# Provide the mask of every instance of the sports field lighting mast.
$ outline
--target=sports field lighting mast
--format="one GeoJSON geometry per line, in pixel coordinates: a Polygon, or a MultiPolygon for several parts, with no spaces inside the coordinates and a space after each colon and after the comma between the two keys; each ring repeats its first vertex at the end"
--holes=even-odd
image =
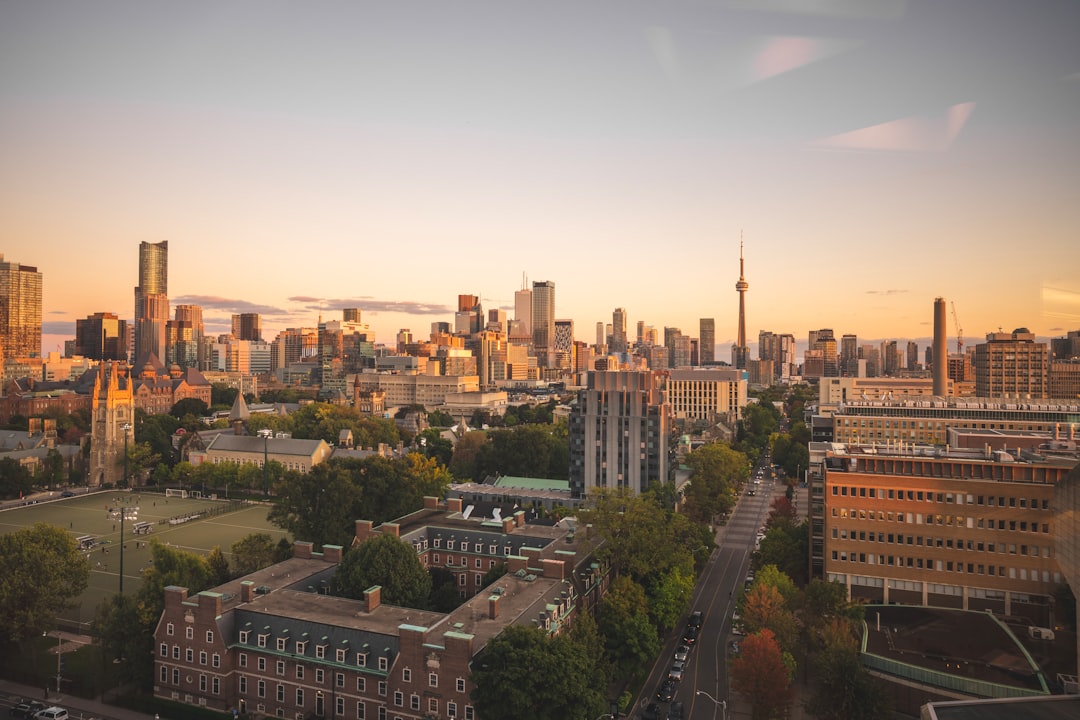
{"type": "MultiPolygon", "coordinates": [[[[130,497],[122,502],[120,509],[121,530],[120,533],[120,561],[119,584],[119,593],[123,594],[124,560],[124,530],[125,520],[130,519],[134,520],[137,519],[138,507],[132,507],[126,504],[130,501],[130,497]]],[[[125,448],[124,455],[124,485],[127,486],[128,464],[128,436],[132,427],[128,422],[120,426],[124,433],[125,448]]]]}
{"type": "Polygon", "coordinates": [[[268,487],[269,483],[268,472],[268,440],[273,431],[267,427],[259,430],[257,434],[263,437],[264,441],[264,462],[263,466],[264,472],[264,498],[268,496],[268,487]]]}

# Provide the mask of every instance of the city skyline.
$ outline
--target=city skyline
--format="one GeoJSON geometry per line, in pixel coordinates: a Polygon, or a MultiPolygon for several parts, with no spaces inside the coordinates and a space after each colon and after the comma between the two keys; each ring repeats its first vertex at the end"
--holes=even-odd
{"type": "Polygon", "coordinates": [[[1080,7],[1046,0],[1028,8],[1005,2],[817,2],[798,15],[781,2],[729,2],[560,4],[513,9],[482,1],[452,8],[432,3],[418,25],[413,9],[367,3],[297,6],[239,2],[133,7],[122,2],[5,4],[0,10],[0,250],[9,261],[37,267],[43,277],[43,351],[74,337],[75,320],[106,311],[132,321],[138,244],[169,241],[169,303],[201,305],[209,333],[229,332],[232,314],[260,313],[266,338],[357,306],[380,342],[390,344],[401,327],[422,338],[433,321],[452,320],[458,293],[476,293],[486,308],[512,309],[520,275],[557,284],[555,317],[575,320],[578,338],[623,306],[629,321],[696,334],[700,317],[715,318],[717,358],[727,359],[737,334],[739,239],[745,238],[747,342],[753,348],[761,329],[797,337],[822,326],[870,340],[929,338],[933,297],[953,302],[966,340],[1023,326],[1046,338],[1080,327],[1079,227],[1080,7]]]}

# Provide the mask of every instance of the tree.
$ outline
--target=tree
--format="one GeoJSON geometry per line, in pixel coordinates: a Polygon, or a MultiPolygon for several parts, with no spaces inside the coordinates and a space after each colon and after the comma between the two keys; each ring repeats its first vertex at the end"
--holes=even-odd
{"type": "Polygon", "coordinates": [[[32,492],[33,484],[33,479],[28,469],[14,459],[9,457],[0,458],[0,497],[5,499],[22,497],[26,493],[32,492]]]}
{"type": "Polygon", "coordinates": [[[549,636],[543,630],[527,626],[511,625],[490,641],[473,663],[472,680],[474,684],[472,699],[478,715],[486,720],[516,720],[525,717],[535,720],[591,720],[604,712],[606,705],[606,685],[604,673],[597,671],[597,660],[590,652],[590,644],[565,635],[549,636]]]}
{"type": "Polygon", "coordinates": [[[131,682],[141,686],[147,685],[152,679],[153,663],[137,661],[146,657],[148,632],[137,601],[134,596],[116,594],[107,598],[98,606],[91,627],[91,633],[101,647],[106,660],[112,661],[117,667],[120,684],[131,682]]]}
{"type": "Polygon", "coordinates": [[[31,527],[0,535],[0,641],[20,643],[29,638],[38,636],[54,626],[56,614],[72,605],[72,601],[86,589],[89,577],[89,565],[68,532],[50,524],[40,522],[31,527]]]}
{"type": "Polygon", "coordinates": [[[230,579],[231,575],[228,561],[221,550],[220,546],[214,546],[208,554],[206,560],[211,576],[211,584],[218,585],[225,583],[230,579]]]}
{"type": "Polygon", "coordinates": [[[708,443],[689,454],[685,460],[691,471],[691,478],[686,490],[687,512],[691,517],[701,522],[710,523],[716,515],[730,511],[735,502],[735,489],[738,483],[749,475],[750,465],[746,455],[731,448],[725,443],[708,443]]]}
{"type": "Polygon", "coordinates": [[[827,641],[822,651],[817,654],[814,664],[816,681],[813,694],[807,705],[807,710],[815,717],[824,720],[871,720],[891,716],[891,701],[889,695],[881,681],[871,675],[862,664],[853,636],[844,630],[846,623],[834,621],[834,630],[825,634],[827,641]]]}
{"type": "Polygon", "coordinates": [[[367,517],[360,510],[361,490],[353,481],[348,468],[342,463],[331,461],[316,465],[305,475],[290,470],[274,487],[276,500],[268,515],[269,520],[298,539],[312,542],[319,548],[326,544],[348,546],[354,534],[355,519],[367,517]]]}
{"type": "Polygon", "coordinates": [[[650,614],[654,625],[662,630],[672,630],[688,608],[694,586],[694,576],[692,572],[686,574],[680,567],[673,567],[667,572],[650,577],[648,591],[650,614]]]}
{"type": "Polygon", "coordinates": [[[427,608],[432,587],[432,579],[421,563],[413,546],[392,535],[382,534],[368,539],[346,552],[334,576],[334,585],[337,592],[347,597],[361,600],[364,592],[374,586],[381,586],[381,601],[391,605],[421,609],[427,608]]]}
{"type": "Polygon", "coordinates": [[[774,585],[756,582],[744,598],[742,612],[742,622],[748,633],[768,630],[783,649],[790,652],[793,648],[797,639],[798,631],[794,614],[785,607],[785,599],[774,585]]]}
{"type": "Polygon", "coordinates": [[[785,717],[793,699],[790,685],[791,671],[785,662],[780,646],[770,630],[763,630],[757,633],[746,637],[741,644],[739,656],[734,659],[731,665],[731,680],[733,688],[751,703],[753,720],[772,720],[779,717],[785,717]]]}
{"type": "Polygon", "coordinates": [[[624,678],[640,678],[643,668],[647,668],[659,652],[661,645],[657,631],[649,617],[649,605],[643,588],[627,576],[619,576],[614,578],[608,591],[601,603],[598,614],[598,626],[604,638],[608,654],[618,674],[624,678]]]}
{"type": "Polygon", "coordinates": [[[469,431],[459,438],[454,448],[450,464],[450,470],[454,477],[463,480],[479,481],[484,479],[479,474],[478,460],[481,448],[485,447],[487,440],[487,433],[483,431],[469,431]]]}
{"type": "Polygon", "coordinates": [[[168,413],[180,421],[187,415],[191,415],[197,418],[207,416],[209,412],[209,407],[201,398],[185,398],[176,402],[168,413]]]}
{"type": "Polygon", "coordinates": [[[249,534],[234,542],[230,549],[232,556],[233,566],[237,575],[242,576],[250,574],[270,565],[275,562],[275,546],[271,534],[255,532],[249,534]]]}

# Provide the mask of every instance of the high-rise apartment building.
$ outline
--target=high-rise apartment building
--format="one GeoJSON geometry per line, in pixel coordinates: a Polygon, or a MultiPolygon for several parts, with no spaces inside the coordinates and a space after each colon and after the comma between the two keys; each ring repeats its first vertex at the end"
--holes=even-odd
{"type": "Polygon", "coordinates": [[[4,256],[0,252],[0,359],[40,357],[42,348],[42,274],[34,267],[4,260],[4,256]]]}
{"type": "Polygon", "coordinates": [[[976,345],[974,366],[976,387],[976,395],[980,397],[1008,397],[1026,399],[1039,399],[1048,397],[1049,387],[1048,381],[1049,357],[1047,343],[1035,342],[1035,335],[1026,328],[1018,328],[1011,333],[1003,332],[991,333],[986,336],[986,342],[976,345]]]}
{"type": "Polygon", "coordinates": [[[573,366],[574,334],[574,325],[572,319],[557,319],[555,323],[553,348],[555,355],[555,368],[570,370],[573,366]]]}
{"type": "Polygon", "coordinates": [[[699,364],[703,366],[715,363],[715,320],[712,318],[701,318],[699,321],[699,364]]]}
{"type": "Polygon", "coordinates": [[[771,362],[776,378],[785,383],[796,372],[795,349],[795,343],[794,336],[790,334],[778,334],[768,331],[759,331],[759,360],[771,362]]]}
{"type": "Polygon", "coordinates": [[[235,339],[239,340],[261,342],[261,319],[259,314],[255,313],[232,314],[232,334],[235,339]]]}
{"type": "Polygon", "coordinates": [[[576,498],[584,497],[592,487],[627,488],[636,494],[644,491],[652,483],[673,482],[674,465],[669,455],[671,427],[671,409],[661,388],[661,375],[652,371],[591,371],[586,374],[586,387],[578,393],[578,401],[569,418],[570,468],[569,472],[571,495],[576,498]]]}
{"type": "Polygon", "coordinates": [[[914,341],[909,341],[907,344],[906,359],[906,369],[909,371],[915,371],[919,369],[918,356],[918,344],[914,341]]]}
{"type": "Polygon", "coordinates": [[[118,360],[127,361],[128,337],[128,327],[126,322],[113,313],[102,313],[92,314],[84,319],[76,319],[75,353],[94,360],[118,360]]]}
{"type": "Polygon", "coordinates": [[[897,376],[900,370],[904,365],[897,342],[894,340],[882,341],[882,356],[884,360],[884,366],[885,374],[889,376],[897,376]]]}
{"type": "Polygon", "coordinates": [[[555,283],[551,281],[534,281],[532,285],[532,298],[531,323],[533,344],[538,358],[542,360],[547,351],[551,350],[554,342],[555,322],[555,283]]]}
{"type": "Polygon", "coordinates": [[[362,312],[360,308],[343,308],[342,312],[343,314],[343,321],[349,323],[362,323],[362,312]]]}
{"type": "Polygon", "coordinates": [[[821,351],[821,377],[839,377],[839,359],[837,345],[832,329],[821,329],[808,332],[808,351],[821,351]]]}
{"type": "Polygon", "coordinates": [[[615,308],[612,317],[611,346],[610,350],[617,353],[626,352],[628,348],[627,321],[627,316],[625,308],[615,308]]]}
{"type": "Polygon", "coordinates": [[[169,306],[167,285],[168,265],[168,240],[157,243],[141,242],[139,248],[139,284],[135,288],[134,345],[135,343],[134,362],[141,362],[145,354],[152,353],[160,360],[166,357],[166,327],[169,317],[169,306]]]}

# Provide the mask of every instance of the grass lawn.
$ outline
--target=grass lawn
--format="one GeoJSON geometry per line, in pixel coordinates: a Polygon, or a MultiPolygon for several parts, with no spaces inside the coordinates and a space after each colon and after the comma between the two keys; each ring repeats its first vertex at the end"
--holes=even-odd
{"type": "Polygon", "coordinates": [[[61,615],[64,619],[79,623],[89,623],[101,601],[119,590],[120,572],[120,538],[122,526],[124,534],[123,588],[125,593],[137,591],[141,584],[141,570],[146,567],[151,557],[147,541],[154,539],[178,548],[204,555],[218,545],[230,560],[229,548],[234,542],[251,533],[262,532],[270,534],[275,543],[288,534],[267,522],[268,506],[259,504],[243,505],[239,510],[217,514],[208,514],[230,506],[223,500],[168,498],[155,493],[124,492],[113,490],[69,498],[60,498],[0,511],[0,534],[45,522],[64,528],[75,537],[91,534],[101,543],[86,553],[91,569],[88,587],[75,607],[61,615]],[[138,507],[137,520],[122,521],[112,511],[124,506],[138,507]],[[135,536],[131,528],[137,522],[153,522],[153,533],[135,536]],[[173,525],[168,520],[198,513],[208,513],[197,519],[173,525]]]}

